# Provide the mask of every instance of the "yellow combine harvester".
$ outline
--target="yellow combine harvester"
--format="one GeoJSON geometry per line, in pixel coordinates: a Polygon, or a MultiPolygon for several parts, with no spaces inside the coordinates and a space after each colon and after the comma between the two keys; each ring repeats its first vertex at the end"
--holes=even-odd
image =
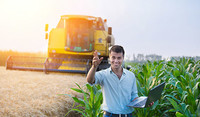
{"type": "Polygon", "coordinates": [[[46,37],[44,38],[48,39],[48,58],[42,57],[38,57],[10,56],[7,61],[6,66],[7,69],[31,70],[43,71],[47,72],[49,71],[62,72],[83,73],[87,73],[87,72],[91,66],[93,56],[93,52],[97,49],[99,56],[105,57],[103,61],[100,65],[98,69],[99,70],[109,67],[108,61],[109,51],[110,46],[114,45],[114,38],[112,34],[112,28],[107,26],[107,20],[99,17],[88,16],[78,15],[63,15],[60,20],[56,28],[54,28],[48,33],[48,24],[45,25],[46,37]]]}

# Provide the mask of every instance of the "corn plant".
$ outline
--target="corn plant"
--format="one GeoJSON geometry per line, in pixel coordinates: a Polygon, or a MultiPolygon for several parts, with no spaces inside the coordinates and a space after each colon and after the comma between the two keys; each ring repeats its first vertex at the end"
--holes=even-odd
{"type": "Polygon", "coordinates": [[[169,112],[175,112],[176,116],[199,117],[200,115],[200,73],[199,75],[200,69],[200,61],[195,62],[193,59],[188,59],[182,58],[178,61],[179,60],[173,60],[168,63],[170,74],[171,77],[169,78],[167,86],[169,89],[169,90],[165,96],[169,101],[171,104],[173,108],[169,109],[169,112]],[[170,89],[175,89],[173,90],[170,89]]]}
{"type": "MultiPolygon", "coordinates": [[[[156,61],[152,62],[148,61],[148,62],[141,65],[133,71],[135,73],[138,83],[137,81],[138,88],[138,92],[139,96],[147,96],[150,89],[164,81],[164,78],[163,78],[166,74],[164,67],[165,67],[165,62],[163,61],[156,61]]],[[[137,117],[141,117],[154,116],[156,112],[158,114],[156,115],[161,115],[162,113],[161,109],[164,105],[163,106],[161,102],[159,102],[160,100],[156,102],[155,102],[153,106],[148,108],[140,109],[136,108],[134,112],[134,116],[135,114],[137,117]]]]}
{"type": "Polygon", "coordinates": [[[200,61],[195,62],[193,59],[180,58],[182,59],[178,60],[172,59],[173,60],[167,62],[165,61],[156,61],[152,62],[148,61],[148,62],[143,64],[136,68],[135,67],[133,72],[134,72],[138,81],[137,83],[138,87],[138,91],[140,96],[147,95],[149,90],[150,89],[156,85],[164,81],[166,82],[166,85],[164,91],[163,91],[161,99],[155,103],[152,107],[143,109],[135,109],[134,115],[139,116],[143,116],[141,117],[150,116],[170,116],[185,117],[183,116],[192,117],[199,117],[200,115],[200,65],[200,61]]]}
{"type": "Polygon", "coordinates": [[[78,112],[82,114],[82,116],[87,117],[99,117],[103,115],[103,112],[100,107],[101,107],[101,104],[103,99],[101,91],[101,87],[98,85],[90,86],[92,85],[86,84],[87,89],[86,90],[86,91],[81,88],[77,83],[75,84],[79,87],[77,88],[70,88],[73,90],[81,94],[83,94],[83,100],[82,98],[72,97],[75,102],[79,104],[78,105],[69,111],[66,115],[68,115],[69,112],[74,111],[78,112]]]}

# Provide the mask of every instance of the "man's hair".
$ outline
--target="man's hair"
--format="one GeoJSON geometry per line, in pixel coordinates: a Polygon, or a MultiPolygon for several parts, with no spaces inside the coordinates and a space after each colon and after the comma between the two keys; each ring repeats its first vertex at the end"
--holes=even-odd
{"type": "Polygon", "coordinates": [[[125,52],[123,47],[119,45],[114,45],[114,47],[113,45],[109,51],[109,54],[112,52],[110,51],[118,53],[122,53],[123,54],[123,58],[125,53],[125,52]]]}

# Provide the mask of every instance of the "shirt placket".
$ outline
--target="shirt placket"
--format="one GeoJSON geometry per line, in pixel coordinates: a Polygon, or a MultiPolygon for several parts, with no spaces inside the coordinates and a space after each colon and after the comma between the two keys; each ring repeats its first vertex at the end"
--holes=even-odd
{"type": "Polygon", "coordinates": [[[120,100],[120,105],[123,110],[124,110],[123,103],[123,98],[124,98],[122,94],[123,94],[122,89],[122,83],[124,79],[124,77],[122,73],[121,79],[119,81],[119,88],[120,92],[119,90],[120,100]]]}
{"type": "Polygon", "coordinates": [[[118,91],[119,98],[119,102],[120,106],[122,109],[123,110],[124,110],[123,103],[123,98],[125,97],[122,97],[122,86],[121,85],[124,78],[123,74],[124,75],[123,73],[121,77],[120,79],[120,81],[118,77],[114,72],[113,74],[115,78],[116,78],[118,91]]]}

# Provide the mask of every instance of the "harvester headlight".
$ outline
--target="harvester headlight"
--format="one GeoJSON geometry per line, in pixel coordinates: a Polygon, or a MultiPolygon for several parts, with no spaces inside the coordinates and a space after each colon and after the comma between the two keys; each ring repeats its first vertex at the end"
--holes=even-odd
{"type": "Polygon", "coordinates": [[[66,51],[70,50],[70,48],[66,46],[65,49],[66,51]]]}
{"type": "Polygon", "coordinates": [[[56,53],[56,50],[52,50],[52,53],[56,53]]]}

